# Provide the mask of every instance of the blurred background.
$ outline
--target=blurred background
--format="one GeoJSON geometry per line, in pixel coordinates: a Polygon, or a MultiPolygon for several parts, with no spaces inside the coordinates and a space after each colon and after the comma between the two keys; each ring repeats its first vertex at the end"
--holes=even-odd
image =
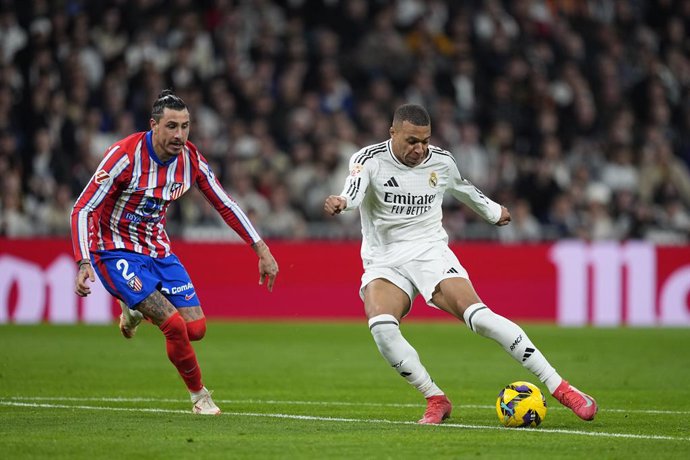
{"type": "MultiPolygon", "coordinates": [[[[452,240],[485,240],[506,242],[545,242],[570,238],[592,241],[642,239],[655,244],[685,245],[690,235],[690,121],[690,0],[489,0],[477,1],[253,0],[92,0],[0,0],[0,237],[67,237],[71,207],[110,144],[134,131],[148,130],[151,104],[161,89],[172,88],[188,103],[193,121],[190,139],[202,150],[231,196],[238,201],[264,236],[274,240],[355,240],[361,237],[357,212],[336,220],[321,212],[325,196],[341,192],[349,157],[362,146],[387,139],[393,109],[406,101],[425,105],[432,116],[432,142],[455,155],[461,172],[490,197],[510,207],[514,224],[500,231],[483,223],[468,209],[451,200],[445,203],[445,223],[452,240]]],[[[231,240],[237,238],[195,190],[170,209],[167,228],[174,239],[231,240]]]]}

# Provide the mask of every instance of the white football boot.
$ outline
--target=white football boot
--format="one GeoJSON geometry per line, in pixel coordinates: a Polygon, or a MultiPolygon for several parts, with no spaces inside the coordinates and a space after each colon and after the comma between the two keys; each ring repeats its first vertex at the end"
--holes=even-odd
{"type": "Polygon", "coordinates": [[[195,394],[191,394],[191,398],[193,405],[192,413],[196,414],[203,415],[218,415],[222,412],[216,405],[213,401],[211,397],[211,392],[204,386],[201,391],[195,394]]]}
{"type": "Polygon", "coordinates": [[[122,311],[122,312],[119,318],[119,327],[123,336],[128,339],[132,338],[135,334],[138,326],[141,322],[143,318],[143,314],[137,310],[131,310],[123,301],[119,301],[122,311]]]}

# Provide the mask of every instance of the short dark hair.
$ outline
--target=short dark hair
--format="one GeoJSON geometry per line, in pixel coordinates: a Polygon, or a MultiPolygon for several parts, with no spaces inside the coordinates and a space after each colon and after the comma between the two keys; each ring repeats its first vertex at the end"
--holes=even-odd
{"type": "Polygon", "coordinates": [[[154,101],[152,109],[151,116],[156,122],[159,122],[161,118],[165,108],[181,111],[187,108],[185,102],[179,97],[175,95],[171,89],[165,89],[159,93],[158,98],[154,101]]]}
{"type": "Polygon", "coordinates": [[[398,107],[395,111],[393,120],[393,124],[400,123],[407,121],[416,126],[430,126],[430,116],[425,108],[417,104],[405,104],[398,107]]]}

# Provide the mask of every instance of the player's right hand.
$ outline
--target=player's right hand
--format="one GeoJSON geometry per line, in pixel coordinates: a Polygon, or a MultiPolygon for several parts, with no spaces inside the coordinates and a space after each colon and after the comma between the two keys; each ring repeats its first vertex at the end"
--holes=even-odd
{"type": "Polygon", "coordinates": [[[346,207],[347,203],[345,198],[341,196],[330,195],[325,201],[324,208],[325,212],[332,216],[336,215],[343,211],[346,207]]]}
{"type": "Polygon", "coordinates": [[[92,282],[95,282],[95,274],[93,269],[90,264],[84,264],[79,267],[75,280],[75,293],[81,297],[85,297],[91,293],[91,288],[87,285],[86,281],[89,280],[92,282]]]}

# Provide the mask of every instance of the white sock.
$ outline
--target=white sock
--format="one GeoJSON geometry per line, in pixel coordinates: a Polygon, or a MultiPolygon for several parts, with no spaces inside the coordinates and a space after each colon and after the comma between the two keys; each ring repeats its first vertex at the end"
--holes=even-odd
{"type": "Polygon", "coordinates": [[[515,323],[493,312],[484,303],[476,303],[467,308],[463,315],[466,325],[473,331],[482,336],[490,338],[500,344],[512,357],[537,376],[547,387],[550,392],[554,392],[562,380],[560,376],[531,341],[524,331],[515,323]]]}
{"type": "Polygon", "coordinates": [[[444,395],[443,391],[435,384],[422,364],[416,351],[405,339],[400,332],[399,324],[394,316],[387,314],[382,314],[369,319],[368,324],[375,342],[380,352],[391,366],[412,385],[418,389],[426,398],[437,395],[444,395]]]}

